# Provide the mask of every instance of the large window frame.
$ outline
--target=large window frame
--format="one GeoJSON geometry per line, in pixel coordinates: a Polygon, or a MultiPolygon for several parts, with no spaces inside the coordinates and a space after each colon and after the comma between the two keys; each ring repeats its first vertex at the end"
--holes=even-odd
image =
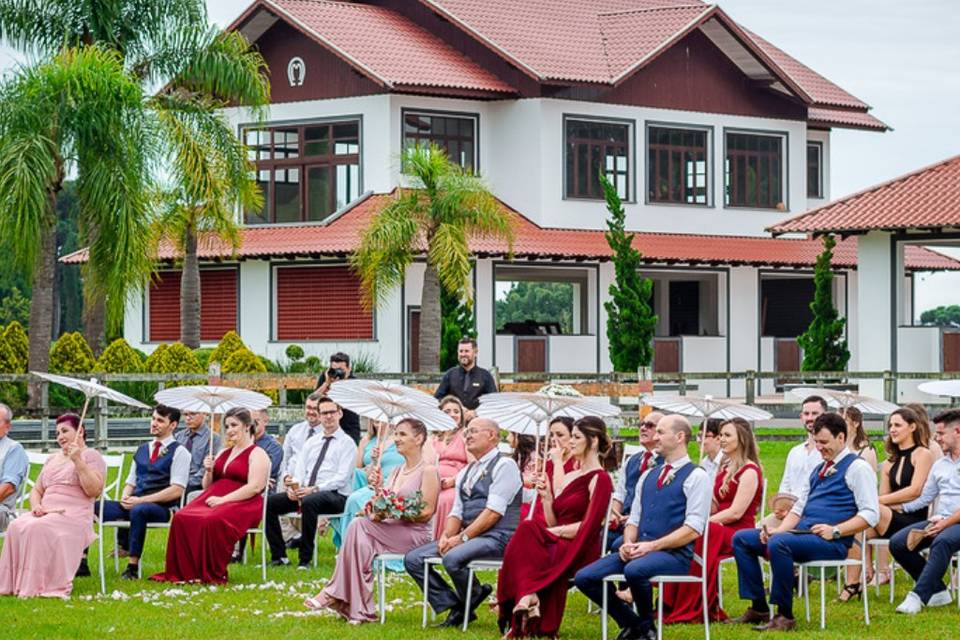
{"type": "Polygon", "coordinates": [[[807,140],[805,164],[807,173],[807,198],[824,199],[824,143],[821,141],[807,140]],[[816,151],[816,167],[813,176],[815,176],[816,181],[815,185],[811,185],[811,151],[816,151]]]}
{"type": "MultiPolygon", "coordinates": [[[[645,139],[646,161],[645,167],[646,203],[653,205],[675,205],[691,207],[710,208],[714,206],[714,175],[715,171],[713,159],[714,140],[713,142],[714,128],[711,126],[696,125],[666,122],[648,121],[645,125],[645,139]],[[691,174],[684,173],[681,186],[682,198],[686,197],[687,190],[703,189],[703,201],[688,202],[683,199],[677,200],[654,197],[653,173],[656,171],[655,166],[659,167],[664,153],[688,152],[694,147],[679,146],[667,143],[654,142],[654,129],[668,131],[700,133],[704,135],[703,158],[697,162],[703,162],[703,185],[697,185],[698,171],[691,174]],[[652,157],[655,150],[660,156],[655,164],[652,157]],[[692,176],[694,184],[688,184],[692,176]]],[[[673,164],[668,157],[667,168],[668,183],[673,175],[673,164]]]]}
{"type": "Polygon", "coordinates": [[[248,158],[256,165],[255,176],[263,191],[265,209],[259,213],[243,211],[243,220],[249,226],[298,225],[323,222],[338,210],[358,197],[363,191],[362,151],[363,141],[363,124],[361,115],[342,116],[342,117],[267,123],[261,126],[254,123],[242,125],[238,134],[249,149],[248,158]],[[282,204],[278,198],[279,184],[298,186],[286,192],[296,204],[297,216],[290,216],[291,210],[281,211],[282,204]],[[310,180],[311,174],[318,176],[318,185],[323,185],[322,197],[326,202],[318,209],[312,210],[313,191],[310,180]],[[309,146],[320,147],[326,144],[326,152],[310,152],[309,146]],[[318,131],[325,131],[327,138],[314,137],[318,131]],[[355,126],[355,135],[349,130],[355,126]]]}
{"type": "Polygon", "coordinates": [[[724,204],[726,208],[772,211],[789,211],[789,136],[787,132],[779,131],[739,129],[724,129],[724,204]],[[779,154],[763,149],[731,149],[731,136],[739,136],[778,141],[779,146],[779,154]],[[766,175],[768,183],[765,191],[760,180],[751,186],[748,181],[748,173],[750,169],[766,175]],[[771,191],[769,182],[775,175],[779,189],[779,198],[771,191]],[[775,156],[778,163],[778,170],[774,170],[770,162],[775,156]],[[749,194],[752,188],[754,197],[740,196],[741,191],[745,194],[749,194]],[[743,177],[741,182],[740,175],[741,164],[743,177]],[[732,155],[736,160],[731,162],[732,155]]]}
{"type": "Polygon", "coordinates": [[[401,149],[406,150],[411,143],[425,145],[435,144],[447,151],[449,157],[454,163],[475,174],[479,174],[480,168],[480,115],[476,113],[423,109],[410,107],[401,109],[400,131],[401,141],[401,149]],[[407,129],[407,118],[413,116],[433,119],[456,120],[469,123],[472,130],[470,136],[464,135],[462,128],[458,127],[458,132],[454,134],[449,133],[449,129],[445,130],[442,134],[430,132],[409,136],[407,129]],[[463,164],[462,157],[456,160],[451,154],[451,143],[456,143],[462,146],[467,141],[473,146],[469,164],[463,164]]]}
{"type": "Polygon", "coordinates": [[[598,179],[590,179],[590,173],[584,186],[579,185],[575,175],[571,176],[570,163],[572,153],[573,174],[577,174],[581,158],[578,150],[572,151],[571,145],[588,146],[588,164],[590,152],[589,146],[600,146],[599,155],[606,160],[612,157],[615,165],[610,167],[609,162],[603,162],[606,168],[605,172],[617,188],[622,201],[630,203],[636,202],[636,164],[635,159],[636,139],[636,121],[629,119],[608,118],[573,114],[564,114],[562,123],[563,200],[604,201],[604,195],[598,179]],[[585,123],[624,128],[625,132],[622,142],[580,137],[574,138],[573,144],[568,129],[571,123],[585,123]],[[622,155],[610,155],[607,150],[622,147],[626,152],[622,155]],[[625,160],[622,164],[616,161],[621,157],[625,160]]]}

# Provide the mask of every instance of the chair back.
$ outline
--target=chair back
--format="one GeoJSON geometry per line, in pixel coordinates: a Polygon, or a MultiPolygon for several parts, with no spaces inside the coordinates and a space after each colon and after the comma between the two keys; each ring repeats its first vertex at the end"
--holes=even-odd
{"type": "Polygon", "coordinates": [[[609,525],[610,517],[612,512],[614,499],[612,493],[611,495],[606,512],[606,514],[601,527],[601,547],[600,558],[603,558],[607,553],[607,548],[609,525]]]}
{"type": "Polygon", "coordinates": [[[120,496],[120,489],[124,483],[123,471],[125,460],[125,455],[121,453],[117,454],[103,455],[104,462],[106,467],[104,480],[105,482],[102,494],[106,495],[108,499],[115,500],[119,500],[120,496]],[[107,484],[106,480],[114,469],[116,473],[113,480],[107,484]]]}
{"type": "Polygon", "coordinates": [[[39,477],[39,471],[33,476],[33,468],[38,465],[41,469],[49,458],[51,454],[42,453],[33,451],[27,451],[28,463],[28,468],[27,473],[18,489],[18,493],[14,508],[18,511],[23,510],[31,492],[39,477]]]}
{"type": "Polygon", "coordinates": [[[765,517],[766,499],[768,487],[768,479],[765,475],[762,482],[762,491],[758,514],[757,519],[758,524],[762,522],[765,517]]]}

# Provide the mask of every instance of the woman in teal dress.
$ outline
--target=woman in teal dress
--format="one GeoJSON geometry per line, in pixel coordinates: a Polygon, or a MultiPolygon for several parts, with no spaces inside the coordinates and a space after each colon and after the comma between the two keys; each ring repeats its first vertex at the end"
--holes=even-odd
{"type": "Polygon", "coordinates": [[[348,498],[344,509],[345,517],[331,521],[333,532],[333,545],[339,549],[347,527],[357,514],[363,511],[364,507],[374,493],[375,488],[384,478],[388,477],[394,468],[404,462],[404,458],[398,453],[392,439],[392,426],[369,419],[367,431],[358,445],[356,465],[351,494],[348,498]],[[382,427],[383,433],[383,444],[382,451],[377,437],[382,427]],[[382,457],[382,464],[377,464],[378,457],[382,457]]]}

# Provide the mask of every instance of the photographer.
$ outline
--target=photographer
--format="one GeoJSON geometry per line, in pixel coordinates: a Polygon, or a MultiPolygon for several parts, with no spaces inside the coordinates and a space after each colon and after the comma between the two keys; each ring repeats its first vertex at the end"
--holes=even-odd
{"type": "MultiPolygon", "coordinates": [[[[350,362],[350,358],[346,353],[339,352],[330,356],[330,367],[318,378],[316,391],[321,395],[326,396],[331,386],[339,380],[353,378],[350,362]]],[[[341,429],[357,443],[360,438],[360,431],[359,416],[354,412],[344,408],[340,424],[341,429]]]]}

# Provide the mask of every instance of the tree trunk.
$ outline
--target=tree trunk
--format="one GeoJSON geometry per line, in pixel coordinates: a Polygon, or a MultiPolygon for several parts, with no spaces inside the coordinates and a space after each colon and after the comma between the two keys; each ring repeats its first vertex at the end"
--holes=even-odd
{"type": "Polygon", "coordinates": [[[84,337],[91,348],[96,357],[100,357],[105,345],[106,307],[106,299],[102,296],[84,295],[82,324],[84,337]]]}
{"type": "Polygon", "coordinates": [[[419,352],[419,363],[421,372],[439,372],[441,335],[442,331],[440,295],[441,287],[435,267],[428,263],[425,271],[422,291],[420,319],[419,352]]]}
{"type": "MultiPolygon", "coordinates": [[[[49,354],[53,332],[53,310],[55,279],[55,268],[57,256],[56,233],[55,227],[51,225],[44,233],[43,240],[34,266],[30,312],[28,371],[48,372],[49,354]]],[[[40,407],[40,383],[30,381],[28,407],[35,409],[40,407]]]]}
{"type": "Polygon", "coordinates": [[[191,226],[185,233],[184,255],[181,280],[180,301],[181,342],[190,348],[194,349],[200,347],[200,279],[196,232],[191,226]]]}

